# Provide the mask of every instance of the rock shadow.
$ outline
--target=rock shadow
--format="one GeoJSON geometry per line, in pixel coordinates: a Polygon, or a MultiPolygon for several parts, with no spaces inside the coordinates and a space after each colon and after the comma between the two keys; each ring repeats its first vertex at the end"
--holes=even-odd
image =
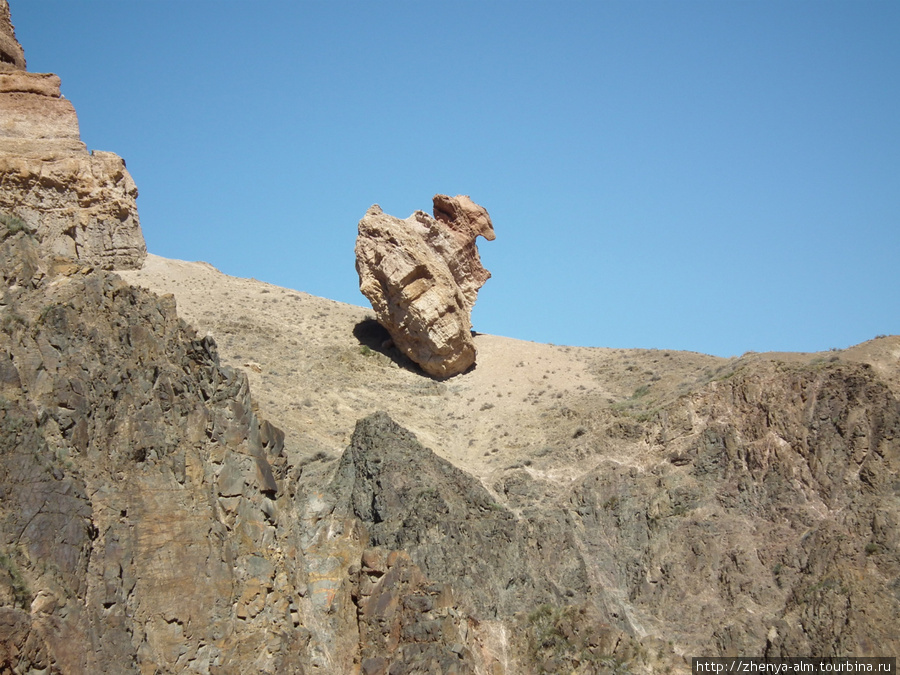
{"type": "MultiPolygon", "coordinates": [[[[353,334],[362,347],[366,347],[389,358],[400,367],[437,382],[442,382],[447,380],[427,374],[419,365],[410,359],[395,346],[389,333],[376,319],[369,317],[359,322],[354,326],[353,334]]],[[[474,362],[464,373],[472,372],[478,364],[474,362]]],[[[471,334],[475,337],[480,334],[473,330],[471,334]]]]}
{"type": "Polygon", "coordinates": [[[389,358],[400,367],[404,369],[426,377],[430,377],[415,363],[394,346],[389,332],[375,318],[367,318],[354,325],[353,334],[362,347],[366,347],[389,358]]]}

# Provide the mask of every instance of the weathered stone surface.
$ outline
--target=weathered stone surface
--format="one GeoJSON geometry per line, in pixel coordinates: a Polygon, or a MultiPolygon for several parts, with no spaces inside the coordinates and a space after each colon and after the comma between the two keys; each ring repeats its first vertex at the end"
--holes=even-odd
{"type": "Polygon", "coordinates": [[[113,275],[82,266],[58,272],[32,232],[0,223],[0,273],[5,291],[0,304],[0,638],[0,667],[15,672],[93,673],[212,672],[225,673],[304,672],[306,635],[289,611],[299,606],[304,562],[286,524],[278,522],[278,479],[284,477],[283,436],[255,416],[245,376],[218,364],[214,342],[194,335],[176,316],[174,303],[129,286],[113,275]]]}
{"type": "Polygon", "coordinates": [[[139,267],[147,252],[140,229],[136,207],[137,189],[121,158],[114,153],[98,152],[41,159],[6,153],[0,154],[0,208],[19,217],[35,231],[47,250],[60,257],[72,258],[105,269],[139,267]]]}
{"type": "MultiPolygon", "coordinates": [[[[528,543],[543,527],[541,523],[516,519],[510,511],[495,500],[479,481],[422,446],[413,434],[380,412],[359,421],[349,447],[342,457],[332,487],[345,507],[366,526],[372,545],[406,550],[429,577],[449,582],[460,597],[478,618],[491,619],[514,614],[519,608],[564,600],[566,590],[583,597],[588,583],[579,557],[563,559],[528,549],[528,543]]],[[[560,523],[555,523],[558,546],[573,547],[560,523]]]]}
{"type": "Polygon", "coordinates": [[[467,196],[450,197],[437,194],[434,198],[434,218],[419,210],[405,220],[386,215],[377,205],[371,207],[360,222],[356,248],[356,267],[359,275],[361,291],[371,302],[379,322],[388,330],[395,345],[428,374],[442,378],[461,373],[475,363],[476,350],[472,339],[470,314],[479,290],[491,274],[482,267],[475,240],[480,235],[491,241],[495,238],[492,223],[485,209],[477,205],[467,196]]]}
{"type": "MultiPolygon", "coordinates": [[[[344,508],[366,526],[372,545],[405,550],[428,577],[449,584],[464,611],[480,621],[499,621],[512,630],[505,645],[513,672],[571,672],[580,661],[585,672],[601,672],[612,661],[648,666],[647,649],[662,663],[680,663],[668,640],[691,653],[793,655],[870,655],[898,649],[900,549],[900,500],[896,476],[900,473],[900,403],[869,367],[838,364],[823,367],[758,365],[670,405],[655,421],[639,424],[637,437],[659,457],[640,468],[605,459],[553,500],[526,471],[510,472],[494,488],[516,506],[517,516],[498,503],[474,479],[435,456],[383,414],[360,421],[331,486],[344,508]]],[[[482,651],[497,654],[497,644],[482,651]]],[[[378,570],[375,557],[366,564],[378,570]]]]}
{"type": "MultiPolygon", "coordinates": [[[[80,137],[77,115],[71,103],[60,95],[60,79],[56,75],[24,72],[24,58],[0,71],[0,209],[20,217],[41,238],[46,249],[61,257],[73,258],[106,269],[139,268],[147,254],[136,207],[137,189],[121,158],[110,152],[88,152],[80,137]]],[[[0,59],[4,58],[3,40],[10,40],[18,46],[11,28],[3,30],[4,17],[8,18],[8,4],[0,5],[0,59]]]]}
{"type": "Polygon", "coordinates": [[[371,549],[363,553],[370,558],[359,570],[359,597],[360,661],[363,673],[374,675],[388,675],[392,673],[437,673],[463,675],[476,673],[477,657],[466,644],[468,617],[457,608],[451,589],[445,584],[430,582],[404,551],[385,552],[371,549]],[[380,557],[379,564],[371,565],[372,557],[380,557]]]}

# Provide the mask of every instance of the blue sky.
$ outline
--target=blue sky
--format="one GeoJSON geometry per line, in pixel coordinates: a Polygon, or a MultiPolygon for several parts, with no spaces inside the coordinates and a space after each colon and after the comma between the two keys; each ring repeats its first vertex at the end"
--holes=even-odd
{"type": "Polygon", "coordinates": [[[900,2],[889,1],[752,1],[372,2],[184,0],[11,0],[12,17],[31,71],[57,73],[79,114],[82,137],[89,147],[123,155],[140,189],[139,210],[149,251],[166,257],[209,262],[228,274],[252,278],[367,307],[358,287],[353,251],[357,222],[373,202],[402,219],[419,208],[430,212],[433,193],[468,194],[491,213],[498,239],[480,243],[483,263],[492,273],[472,314],[475,330],[529,340],[587,346],[683,349],[727,356],[753,351],[839,349],[900,328],[900,2]]]}

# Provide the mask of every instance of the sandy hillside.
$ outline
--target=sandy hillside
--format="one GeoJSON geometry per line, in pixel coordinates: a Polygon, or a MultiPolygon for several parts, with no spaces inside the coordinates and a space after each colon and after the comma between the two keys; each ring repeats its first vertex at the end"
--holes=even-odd
{"type": "Polygon", "coordinates": [[[740,358],[726,359],[689,352],[566,347],[480,334],[476,337],[478,357],[475,369],[440,383],[427,377],[395,350],[380,347],[387,337],[368,310],[253,280],[226,276],[207,263],[177,261],[150,255],[140,271],[119,272],[129,282],[176,298],[179,314],[202,334],[211,334],[216,340],[223,363],[246,370],[260,412],[286,432],[286,446],[296,462],[326,465],[344,450],[357,419],[382,409],[416,433],[423,443],[491,485],[506,469],[523,468],[547,481],[568,480],[592,467],[591,454],[628,453],[617,459],[628,464],[641,464],[640,444],[611,443],[609,439],[628,435],[628,419],[645,419],[669,401],[754,359],[807,361],[837,359],[868,361],[891,377],[896,389],[900,340],[893,338],[872,341],[845,351],[820,354],[747,354],[740,358]]]}

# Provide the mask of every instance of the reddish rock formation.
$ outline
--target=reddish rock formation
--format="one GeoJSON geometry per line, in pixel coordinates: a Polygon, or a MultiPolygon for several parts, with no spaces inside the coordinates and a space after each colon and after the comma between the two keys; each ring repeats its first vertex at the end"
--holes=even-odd
{"type": "Polygon", "coordinates": [[[476,350],[472,339],[470,314],[479,290],[491,274],[482,266],[475,241],[479,235],[490,241],[496,238],[488,212],[466,196],[435,195],[434,200],[434,218],[419,210],[404,221],[383,213],[379,206],[373,205],[360,222],[356,248],[356,265],[360,280],[360,290],[371,302],[379,321],[389,332],[396,346],[430,375],[443,378],[459,374],[475,363],[476,350]]]}
{"type": "Polygon", "coordinates": [[[62,257],[75,258],[92,265],[108,269],[140,267],[146,254],[136,206],[137,189],[121,158],[110,152],[88,152],[80,137],[77,115],[71,103],[60,95],[60,79],[55,75],[25,72],[24,52],[15,37],[6,0],[0,0],[0,119],[4,120],[0,128],[0,210],[18,217],[39,237],[46,249],[62,257]]]}

